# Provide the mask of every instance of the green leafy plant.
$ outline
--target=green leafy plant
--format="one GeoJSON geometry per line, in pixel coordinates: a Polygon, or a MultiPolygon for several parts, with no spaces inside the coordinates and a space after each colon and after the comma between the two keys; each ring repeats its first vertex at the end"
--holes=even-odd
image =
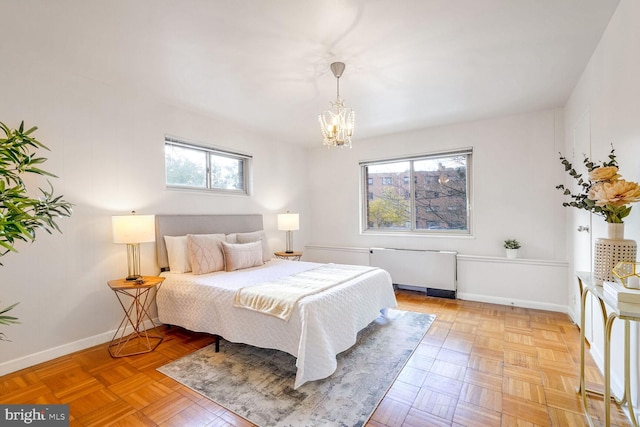
{"type": "MultiPolygon", "coordinates": [[[[7,325],[19,323],[17,318],[12,316],[7,315],[4,313],[6,313],[14,308],[18,303],[16,303],[4,309],[0,310],[0,325],[7,325]]],[[[8,341],[5,334],[1,332],[0,333],[0,341],[8,341]]]]}
{"type": "MultiPolygon", "coordinates": [[[[14,244],[18,241],[31,242],[35,240],[37,230],[43,230],[50,234],[54,231],[61,232],[56,222],[57,218],[72,216],[72,204],[66,201],[62,197],[54,195],[53,185],[48,181],[48,189],[39,188],[40,193],[39,197],[32,197],[23,178],[27,174],[40,175],[55,178],[55,175],[40,167],[48,159],[35,155],[38,149],[49,150],[46,146],[32,136],[38,127],[33,127],[25,131],[23,121],[17,129],[12,129],[0,121],[0,128],[4,133],[4,137],[0,137],[0,257],[12,252],[17,252],[14,244]]],[[[15,307],[17,303],[0,310],[0,325],[5,325],[17,323],[17,318],[5,314],[15,307]]],[[[6,336],[0,333],[0,340],[6,340],[6,336]]]]}
{"type": "Polygon", "coordinates": [[[504,241],[504,248],[509,249],[518,249],[522,246],[521,245],[516,239],[508,239],[504,241]]]}

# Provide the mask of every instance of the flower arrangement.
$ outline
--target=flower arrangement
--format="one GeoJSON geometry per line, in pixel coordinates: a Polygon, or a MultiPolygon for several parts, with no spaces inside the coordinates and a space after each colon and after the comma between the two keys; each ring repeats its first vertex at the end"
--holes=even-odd
{"type": "Polygon", "coordinates": [[[509,249],[519,249],[521,246],[519,242],[515,239],[508,239],[504,241],[504,248],[509,249]]]}
{"type": "Polygon", "coordinates": [[[590,160],[585,156],[583,162],[588,172],[588,180],[583,179],[582,175],[577,172],[566,158],[560,154],[560,159],[569,175],[576,180],[581,192],[574,194],[562,184],[555,187],[562,190],[563,194],[570,197],[572,201],[562,203],[566,207],[576,207],[604,217],[607,223],[623,223],[622,219],[629,215],[631,208],[630,204],[640,201],[640,187],[638,183],[624,180],[619,173],[619,170],[613,146],[608,157],[609,161],[598,164],[590,160]]]}

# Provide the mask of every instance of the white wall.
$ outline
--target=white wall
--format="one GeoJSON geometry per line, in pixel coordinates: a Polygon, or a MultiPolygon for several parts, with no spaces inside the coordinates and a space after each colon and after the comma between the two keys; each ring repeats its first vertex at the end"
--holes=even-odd
{"type": "MultiPolygon", "coordinates": [[[[638,182],[640,178],[640,125],[640,51],[638,47],[640,43],[640,3],[636,0],[622,0],[610,22],[606,31],[565,107],[567,141],[566,152],[572,150],[570,135],[574,125],[585,111],[590,111],[590,157],[594,160],[605,160],[613,143],[615,147],[621,173],[625,179],[638,182]]],[[[630,215],[625,220],[625,237],[640,242],[640,205],[635,204],[630,215]]],[[[602,327],[598,328],[599,317],[594,317],[592,352],[602,366],[602,327]]],[[[593,217],[592,222],[592,236],[603,238],[606,234],[606,223],[599,217],[593,217]]],[[[632,352],[633,388],[637,389],[640,378],[637,373],[638,369],[638,348],[632,352]]],[[[619,385],[623,379],[619,360],[612,362],[612,366],[620,368],[614,370],[614,382],[619,385]]],[[[576,293],[576,284],[572,274],[568,284],[571,293],[576,293]]],[[[574,224],[578,212],[569,212],[569,223],[574,224]]],[[[615,353],[621,358],[622,350],[619,345],[614,344],[615,353]]],[[[570,257],[579,252],[570,246],[570,257]]],[[[572,264],[579,264],[582,260],[572,259],[572,264]]],[[[620,343],[620,336],[616,333],[615,342],[620,343]]],[[[636,338],[638,336],[637,325],[634,325],[636,338]]],[[[568,230],[569,235],[574,232],[571,226],[568,230]]]]}
{"type": "MultiPolygon", "coordinates": [[[[160,100],[146,99],[63,70],[48,69],[45,64],[15,64],[0,68],[0,120],[14,128],[24,119],[27,126],[37,125],[39,129],[35,135],[51,149],[44,167],[60,177],[52,181],[57,192],[74,204],[73,217],[59,220],[63,235],[39,233],[34,244],[19,244],[19,253],[2,256],[0,271],[0,308],[19,301],[20,305],[10,313],[20,318],[21,324],[1,328],[13,342],[0,342],[0,374],[85,347],[108,341],[124,314],[106,281],[126,275],[126,248],[111,243],[111,215],[127,213],[133,209],[142,214],[181,213],[259,213],[264,215],[264,224],[273,250],[284,249],[284,232],[276,231],[276,214],[288,210],[301,212],[301,231],[296,232],[295,241],[304,244],[308,228],[306,151],[244,130],[231,123],[165,105],[160,100]],[[253,196],[224,196],[193,192],[168,191],[164,184],[164,133],[204,143],[236,149],[254,155],[253,196]]],[[[154,245],[142,244],[142,274],[157,274],[154,245]]]]}
{"type": "MultiPolygon", "coordinates": [[[[312,230],[310,236],[309,259],[342,262],[347,256],[349,260],[366,262],[366,254],[345,250],[351,248],[385,247],[413,249],[456,250],[462,255],[476,255],[472,264],[459,263],[459,296],[503,303],[507,297],[510,302],[519,287],[537,287],[532,303],[538,307],[567,311],[565,239],[565,213],[560,192],[554,187],[565,180],[557,153],[565,146],[562,110],[546,110],[535,112],[434,128],[364,140],[356,139],[352,150],[328,150],[321,148],[313,149],[310,161],[311,179],[310,198],[312,230]],[[359,162],[403,155],[424,154],[473,146],[472,188],[472,237],[391,236],[360,233],[360,175],[359,162]],[[504,258],[503,240],[516,237],[521,243],[520,257],[531,260],[527,263],[513,262],[518,268],[508,268],[503,275],[488,274],[497,257],[504,258]],[[547,275],[548,261],[555,261],[553,275],[547,275]],[[477,270],[481,257],[485,257],[485,268],[477,270]],[[477,274],[466,274],[465,264],[477,274]],[[538,268],[531,269],[538,259],[538,268]]],[[[513,305],[523,305],[524,298],[513,305]]]]}
{"type": "MultiPolygon", "coordinates": [[[[10,61],[0,68],[0,120],[14,127],[22,120],[41,129],[35,134],[52,149],[46,167],[61,177],[53,181],[56,191],[75,204],[73,217],[60,220],[63,235],[41,233],[33,245],[19,245],[20,253],[3,257],[0,269],[0,308],[20,300],[15,312],[23,324],[2,328],[14,343],[0,343],[0,374],[109,339],[123,314],[105,281],[126,274],[125,248],[111,244],[110,216],[134,209],[143,214],[166,213],[262,213],[273,250],[284,248],[284,233],[275,230],[276,214],[288,210],[300,212],[301,230],[294,233],[294,248],[305,248],[305,260],[366,263],[368,246],[456,250],[461,254],[459,292],[472,298],[518,305],[531,304],[542,308],[561,309],[567,305],[565,209],[561,207],[562,198],[554,187],[565,178],[556,156],[565,147],[563,110],[546,110],[363,140],[356,137],[353,150],[304,149],[283,144],[225,121],[166,105],[161,100],[147,99],[68,70],[52,69],[27,52],[20,63],[10,61]],[[404,154],[430,153],[460,147],[473,147],[473,236],[456,238],[366,235],[360,234],[359,162],[404,154]],[[169,191],[164,188],[163,137],[165,133],[254,154],[254,196],[245,197],[169,191]],[[519,261],[505,261],[502,240],[515,237],[523,243],[519,261]],[[534,287],[539,291],[527,302],[517,296],[528,295],[534,287]],[[502,274],[489,274],[497,264],[502,274]]],[[[618,46],[615,39],[629,37],[615,34],[606,55],[616,53],[616,62],[591,67],[572,101],[595,96],[594,114],[603,124],[593,134],[603,133],[601,128],[618,125],[615,141],[619,152],[632,149],[633,139],[623,136],[637,137],[634,102],[638,102],[638,57],[617,50],[634,48],[625,42],[618,46]],[[615,95],[602,95],[602,85],[615,85],[615,95]],[[618,123],[618,107],[623,108],[624,123],[618,123]]],[[[156,274],[153,245],[142,245],[143,274],[156,274]]],[[[2,56],[14,58],[21,48],[16,42],[0,45],[2,56]]],[[[639,173],[631,155],[621,161],[626,177],[639,173]]],[[[625,20],[622,31],[631,31],[631,18],[617,16],[618,21],[625,20]]],[[[629,233],[638,235],[638,225],[628,227],[629,233]]]]}

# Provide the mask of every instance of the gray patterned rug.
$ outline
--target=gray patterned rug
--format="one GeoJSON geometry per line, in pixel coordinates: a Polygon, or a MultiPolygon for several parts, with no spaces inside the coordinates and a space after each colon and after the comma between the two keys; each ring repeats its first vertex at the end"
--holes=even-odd
{"type": "Polygon", "coordinates": [[[363,426],[367,421],[435,319],[432,315],[389,309],[386,316],[381,316],[359,333],[357,344],[337,356],[338,366],[336,372],[328,378],[306,383],[294,391],[295,358],[283,352],[222,341],[220,353],[215,353],[213,344],[158,369],[161,372],[261,427],[363,426]]]}

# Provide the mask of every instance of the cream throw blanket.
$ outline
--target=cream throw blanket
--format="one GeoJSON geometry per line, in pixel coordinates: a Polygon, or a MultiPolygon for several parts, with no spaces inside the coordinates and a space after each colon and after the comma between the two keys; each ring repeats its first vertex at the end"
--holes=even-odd
{"type": "Polygon", "coordinates": [[[322,291],[340,284],[376,269],[375,267],[335,264],[327,264],[322,266],[253,286],[242,288],[237,291],[234,297],[234,306],[244,308],[280,318],[287,322],[292,315],[296,302],[306,296],[318,293],[322,291]]]}

